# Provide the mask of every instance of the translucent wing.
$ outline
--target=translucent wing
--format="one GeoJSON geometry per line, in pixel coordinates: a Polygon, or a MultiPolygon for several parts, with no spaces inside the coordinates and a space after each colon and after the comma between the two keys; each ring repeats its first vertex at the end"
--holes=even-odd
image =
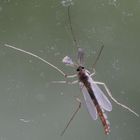
{"type": "Polygon", "coordinates": [[[88,78],[89,76],[89,81],[91,84],[92,89],[97,100],[100,106],[107,111],[111,111],[112,110],[112,106],[110,102],[106,96],[104,95],[103,91],[99,88],[97,84],[95,84],[93,80],[89,75],[88,78]]]}
{"type": "Polygon", "coordinates": [[[95,106],[86,88],[82,83],[79,83],[80,85],[81,90],[83,94],[85,101],[88,111],[93,119],[94,120],[98,119],[97,118],[97,111],[95,106]]]}
{"type": "Polygon", "coordinates": [[[84,60],[84,52],[82,48],[78,48],[78,52],[77,56],[78,64],[82,66],[83,66],[84,60]]]}

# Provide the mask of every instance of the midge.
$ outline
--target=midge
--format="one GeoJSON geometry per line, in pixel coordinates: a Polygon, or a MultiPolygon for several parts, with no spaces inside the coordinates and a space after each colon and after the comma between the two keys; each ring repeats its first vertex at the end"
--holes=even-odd
{"type": "MultiPolygon", "coordinates": [[[[32,56],[42,61],[52,67],[58,71],[66,78],[72,78],[77,76],[78,80],[76,81],[71,82],[63,81],[54,81],[54,83],[65,83],[72,84],[79,83],[80,88],[83,94],[88,111],[91,116],[93,120],[97,120],[98,115],[100,119],[104,128],[104,130],[105,134],[109,134],[110,130],[110,126],[109,122],[105,113],[105,111],[112,111],[112,106],[110,102],[98,85],[102,85],[105,89],[111,99],[117,104],[128,110],[134,114],[138,117],[139,117],[139,114],[138,114],[134,111],[128,107],[120,103],[114,98],[109,90],[105,84],[105,83],[94,81],[91,77],[95,75],[95,71],[93,68],[94,72],[92,73],[91,73],[83,66],[84,54],[83,50],[80,48],[78,48],[78,59],[77,63],[73,62],[71,58],[67,56],[64,57],[62,61],[64,63],[69,66],[71,66],[75,68],[77,72],[77,74],[72,75],[68,75],[66,74],[61,70],[60,69],[49,62],[38,56],[30,52],[15,47],[7,44],[5,44],[4,47],[6,47],[11,48],[24,53],[32,56]]],[[[81,102],[79,98],[77,98],[77,100],[79,103],[78,107],[73,114],[65,128],[62,132],[61,135],[63,135],[70,123],[72,121],[76,114],[79,110],[81,106],[81,102]]],[[[103,45],[96,59],[97,60],[98,60],[103,48],[103,45]]]]}

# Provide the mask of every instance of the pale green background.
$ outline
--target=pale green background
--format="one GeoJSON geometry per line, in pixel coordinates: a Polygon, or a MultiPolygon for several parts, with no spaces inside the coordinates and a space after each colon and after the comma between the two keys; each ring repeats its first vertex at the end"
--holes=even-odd
{"type": "MultiPolygon", "coordinates": [[[[11,49],[2,47],[4,43],[7,43],[34,53],[49,61],[63,70],[67,73],[74,73],[73,69],[65,66],[61,61],[64,56],[69,55],[73,58],[76,58],[77,51],[73,43],[70,31],[68,27],[67,7],[62,6],[61,0],[0,0],[0,82],[0,140],[83,140],[87,139],[98,140],[138,140],[140,133],[140,118],[135,117],[134,115],[118,106],[112,102],[113,106],[113,111],[107,115],[111,124],[111,133],[108,137],[104,133],[100,120],[93,121],[89,115],[84,105],[62,138],[60,134],[71,115],[77,105],[74,97],[79,97],[83,100],[82,94],[79,89],[78,85],[71,86],[69,85],[60,85],[50,84],[54,80],[64,80],[63,76],[58,72],[47,65],[34,58],[11,49]]],[[[140,68],[140,0],[75,0],[71,10],[71,18],[75,34],[82,48],[85,48],[86,58],[86,67],[90,70],[96,56],[97,51],[101,45],[101,41],[104,43],[105,47],[99,62],[96,67],[97,72],[95,79],[106,83],[112,92],[113,96],[123,103],[127,104],[140,114],[140,75],[139,77],[140,68]]]]}

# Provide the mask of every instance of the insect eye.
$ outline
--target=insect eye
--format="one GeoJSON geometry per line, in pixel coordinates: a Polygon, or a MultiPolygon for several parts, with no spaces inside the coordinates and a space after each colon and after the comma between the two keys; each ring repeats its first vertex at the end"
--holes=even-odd
{"type": "Polygon", "coordinates": [[[80,71],[80,69],[78,67],[76,71],[80,71]]]}
{"type": "Polygon", "coordinates": [[[83,69],[84,69],[84,67],[80,67],[83,69]]]}

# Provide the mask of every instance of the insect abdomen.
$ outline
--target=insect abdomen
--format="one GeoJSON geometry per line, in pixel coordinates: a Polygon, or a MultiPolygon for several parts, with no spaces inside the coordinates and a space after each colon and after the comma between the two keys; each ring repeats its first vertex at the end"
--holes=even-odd
{"type": "Polygon", "coordinates": [[[107,116],[104,112],[104,110],[100,108],[99,103],[96,107],[98,114],[101,120],[104,127],[105,134],[107,134],[107,136],[110,132],[110,124],[108,120],[107,121],[107,116]]]}

